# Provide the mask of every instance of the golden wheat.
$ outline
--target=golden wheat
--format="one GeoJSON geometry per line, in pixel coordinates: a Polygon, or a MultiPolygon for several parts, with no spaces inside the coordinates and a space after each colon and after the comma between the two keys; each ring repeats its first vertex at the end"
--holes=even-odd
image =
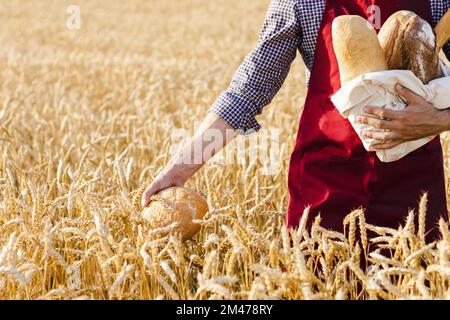
{"type": "MultiPolygon", "coordinates": [[[[263,127],[280,129],[280,168],[271,176],[260,176],[257,160],[246,158],[232,164],[210,163],[189,182],[190,187],[206,194],[211,210],[201,222],[202,232],[191,241],[184,243],[171,232],[175,226],[152,230],[140,216],[139,200],[146,184],[154,177],[170,157],[172,131],[176,128],[190,129],[201,120],[216,97],[226,87],[239,63],[255,44],[269,0],[241,0],[120,1],[78,0],[81,10],[81,29],[69,30],[66,26],[68,1],[44,0],[11,0],[0,3],[3,15],[0,21],[0,94],[2,107],[0,113],[0,299],[413,299],[450,299],[450,235],[447,222],[439,221],[443,241],[424,244],[427,197],[423,197],[417,211],[411,211],[405,225],[396,230],[368,224],[362,210],[351,212],[345,222],[346,235],[323,229],[317,216],[310,232],[306,229],[307,209],[298,230],[289,230],[283,226],[287,200],[286,173],[300,111],[305,94],[303,65],[298,60],[278,96],[260,119],[263,127]],[[376,238],[368,239],[368,231],[376,233],[376,238]],[[382,247],[394,254],[386,257],[382,247]],[[419,224],[417,230],[413,220],[417,215],[419,224]]],[[[443,136],[447,164],[450,144],[443,136]]],[[[236,152],[236,143],[227,149],[236,152]]]]}

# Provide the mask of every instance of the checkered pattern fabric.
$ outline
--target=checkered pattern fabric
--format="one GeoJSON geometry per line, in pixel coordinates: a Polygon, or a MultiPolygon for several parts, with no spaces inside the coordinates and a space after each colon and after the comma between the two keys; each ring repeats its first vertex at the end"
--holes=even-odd
{"type": "MultiPolygon", "coordinates": [[[[232,126],[241,134],[249,134],[259,130],[260,126],[255,117],[262,112],[263,108],[270,103],[283,84],[289,72],[292,63],[299,51],[307,67],[307,81],[313,66],[317,35],[319,31],[325,6],[325,0],[272,0],[256,47],[244,60],[237,70],[228,89],[220,94],[210,110],[218,115],[232,126]]],[[[450,7],[450,0],[430,0],[433,17],[433,24],[437,23],[443,15],[450,7]]],[[[450,43],[443,48],[450,58],[450,43]]]]}

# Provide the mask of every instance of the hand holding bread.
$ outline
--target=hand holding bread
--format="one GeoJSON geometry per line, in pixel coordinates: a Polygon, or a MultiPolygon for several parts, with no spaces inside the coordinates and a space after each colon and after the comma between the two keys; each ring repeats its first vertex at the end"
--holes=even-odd
{"type": "MultiPolygon", "coordinates": [[[[333,26],[333,43],[340,70],[342,86],[331,98],[336,108],[344,118],[348,119],[363,143],[366,151],[374,151],[382,162],[396,161],[426,144],[436,136],[436,132],[442,132],[443,127],[435,118],[439,110],[450,109],[450,78],[439,59],[440,43],[438,39],[446,39],[444,22],[440,21],[439,34],[436,36],[428,22],[409,11],[400,11],[391,16],[382,27],[378,36],[370,23],[358,16],[343,16],[335,19],[333,26]],[[418,99],[413,101],[395,89],[399,84],[410,90],[418,99]],[[378,111],[376,113],[368,111],[369,109],[378,111]],[[381,143],[385,148],[377,148],[381,143]],[[358,37],[349,36],[357,33],[358,37]],[[415,132],[412,128],[418,128],[415,132]],[[349,31],[350,26],[353,30],[349,31]]],[[[450,18],[447,14],[445,20],[450,18]]]]}

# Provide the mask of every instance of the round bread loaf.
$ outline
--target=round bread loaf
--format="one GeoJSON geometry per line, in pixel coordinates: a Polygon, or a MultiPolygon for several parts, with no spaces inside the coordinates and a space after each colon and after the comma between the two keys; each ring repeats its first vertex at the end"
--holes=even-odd
{"type": "Polygon", "coordinates": [[[200,231],[200,225],[192,221],[203,219],[208,210],[208,205],[204,197],[192,190],[181,187],[172,187],[159,192],[153,197],[151,203],[143,211],[141,216],[149,222],[151,229],[166,227],[176,223],[175,231],[181,234],[183,241],[190,239],[200,231]]]}
{"type": "Polygon", "coordinates": [[[392,70],[411,70],[422,82],[426,84],[432,80],[443,76],[442,71],[439,65],[439,48],[436,43],[436,38],[433,30],[429,23],[413,12],[404,10],[395,13],[385,22],[378,35],[381,46],[384,50],[388,67],[392,70]]]}
{"type": "Polygon", "coordinates": [[[388,70],[385,55],[380,45],[376,32],[371,24],[366,20],[359,16],[353,15],[340,16],[334,19],[332,26],[333,47],[338,61],[341,81],[342,86],[365,73],[388,70]]]}

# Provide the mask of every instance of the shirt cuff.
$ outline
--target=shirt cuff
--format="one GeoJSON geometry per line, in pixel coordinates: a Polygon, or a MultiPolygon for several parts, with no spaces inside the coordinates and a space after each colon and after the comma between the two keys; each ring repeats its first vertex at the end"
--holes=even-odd
{"type": "Polygon", "coordinates": [[[253,104],[240,96],[229,92],[223,92],[217,99],[211,108],[209,112],[215,113],[233,127],[240,135],[248,135],[256,132],[261,129],[261,127],[255,118],[257,114],[262,113],[257,111],[253,104]]]}

